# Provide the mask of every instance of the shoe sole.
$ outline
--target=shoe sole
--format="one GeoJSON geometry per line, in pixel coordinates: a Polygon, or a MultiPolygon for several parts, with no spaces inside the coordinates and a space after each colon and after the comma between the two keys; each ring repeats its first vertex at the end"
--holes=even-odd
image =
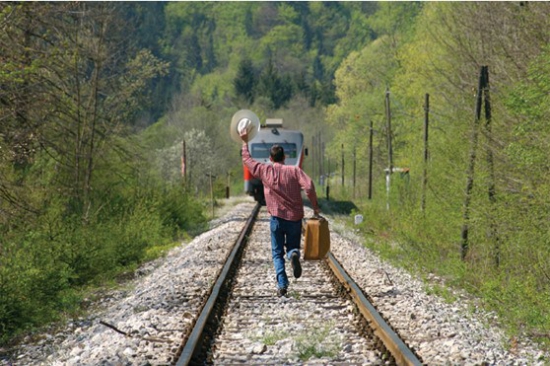
{"type": "Polygon", "coordinates": [[[291,257],[291,265],[292,263],[294,277],[297,278],[301,277],[302,271],[301,265],[299,260],[299,256],[297,254],[293,254],[291,257]]]}

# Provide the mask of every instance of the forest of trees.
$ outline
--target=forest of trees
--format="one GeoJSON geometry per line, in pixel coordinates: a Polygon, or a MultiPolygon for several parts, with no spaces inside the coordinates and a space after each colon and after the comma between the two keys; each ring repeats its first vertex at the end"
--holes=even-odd
{"type": "MultiPolygon", "coordinates": [[[[241,108],[251,109],[263,119],[283,118],[287,127],[302,130],[312,153],[304,168],[317,179],[320,195],[324,192],[319,175],[330,176],[331,200],[352,200],[365,219],[359,228],[369,239],[367,244],[383,256],[423,275],[434,273],[480,297],[487,307],[502,315],[509,330],[548,338],[550,322],[544,311],[550,306],[550,200],[548,100],[550,85],[550,4],[543,2],[42,2],[0,3],[0,279],[0,342],[7,342],[24,331],[79,311],[82,294],[91,287],[107,284],[185,237],[203,229],[208,218],[209,175],[216,176],[216,195],[221,199],[229,177],[232,193],[242,189],[239,147],[228,136],[230,117],[241,108]],[[390,191],[386,190],[385,168],[406,168],[407,174],[392,174],[390,191]],[[181,176],[182,142],[186,142],[186,177],[181,176]],[[482,68],[489,75],[479,89],[482,68]],[[368,192],[370,168],[372,172],[372,198],[368,192]],[[427,144],[424,128],[429,120],[427,144]]],[[[442,288],[433,291],[449,296],[442,288]]]]}

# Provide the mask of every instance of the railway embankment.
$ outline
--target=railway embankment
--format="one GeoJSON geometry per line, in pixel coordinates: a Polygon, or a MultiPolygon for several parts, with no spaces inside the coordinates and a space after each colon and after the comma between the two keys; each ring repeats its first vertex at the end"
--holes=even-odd
{"type": "MultiPolygon", "coordinates": [[[[4,352],[0,365],[152,365],[171,364],[186,329],[191,326],[199,310],[199,305],[213,282],[223,258],[238,235],[254,205],[251,200],[229,208],[211,223],[210,230],[169,252],[167,256],[140,268],[135,278],[119,289],[110,292],[91,305],[88,315],[28,336],[17,346],[4,352]]],[[[476,305],[475,300],[459,293],[454,294],[457,301],[449,303],[442,298],[426,291],[425,283],[403,270],[389,265],[360,244],[362,239],[338,220],[327,215],[331,225],[331,251],[350,275],[370,298],[381,313],[428,365],[544,365],[549,357],[528,340],[509,339],[497,325],[498,321],[493,314],[484,312],[476,305]]],[[[284,341],[280,342],[279,357],[287,357],[290,364],[308,364],[297,359],[291,332],[279,335],[284,341]]],[[[251,354],[263,351],[266,347],[258,341],[249,350],[251,354]]],[[[346,352],[346,344],[336,344],[337,352],[346,352]]],[[[275,302],[288,300],[278,299],[274,291],[267,293],[275,302]]],[[[328,359],[320,364],[331,364],[328,359]]]]}

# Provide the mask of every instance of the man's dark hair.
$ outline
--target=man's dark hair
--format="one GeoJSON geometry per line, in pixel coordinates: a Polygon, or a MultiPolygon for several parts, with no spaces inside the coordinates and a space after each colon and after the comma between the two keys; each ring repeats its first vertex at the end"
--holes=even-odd
{"type": "Polygon", "coordinates": [[[270,155],[273,161],[273,162],[277,162],[280,163],[284,161],[285,157],[285,155],[283,147],[279,145],[276,144],[271,147],[270,151],[270,155]]]}

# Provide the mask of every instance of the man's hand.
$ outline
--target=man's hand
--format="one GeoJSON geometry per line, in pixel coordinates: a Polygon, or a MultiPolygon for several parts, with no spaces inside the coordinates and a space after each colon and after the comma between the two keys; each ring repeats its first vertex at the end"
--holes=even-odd
{"type": "Polygon", "coordinates": [[[247,143],[248,141],[248,132],[246,128],[243,129],[243,130],[239,132],[239,134],[243,142],[243,143],[247,143]]]}
{"type": "Polygon", "coordinates": [[[314,216],[319,216],[320,212],[320,210],[317,206],[317,208],[313,210],[314,214],[314,216]]]}

